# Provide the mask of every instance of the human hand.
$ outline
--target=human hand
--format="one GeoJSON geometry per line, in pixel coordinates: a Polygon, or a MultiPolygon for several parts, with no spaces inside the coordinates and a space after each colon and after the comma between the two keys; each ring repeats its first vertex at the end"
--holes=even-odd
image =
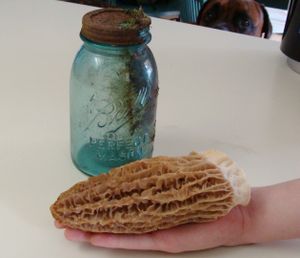
{"type": "MultiPolygon", "coordinates": [[[[66,238],[72,241],[87,242],[95,246],[102,247],[124,249],[147,250],[155,250],[173,253],[178,253],[187,251],[200,250],[221,246],[229,246],[242,244],[245,227],[245,222],[248,212],[246,207],[237,206],[228,215],[216,221],[202,224],[188,224],[169,229],[138,235],[111,234],[105,233],[90,233],[68,228],[65,229],[65,234],[66,238]]],[[[62,228],[63,226],[56,223],[57,227],[62,228]]]]}
{"type": "MultiPolygon", "coordinates": [[[[232,246],[253,243],[261,243],[271,241],[289,239],[300,238],[300,224],[299,220],[300,214],[300,179],[266,187],[253,188],[251,192],[251,202],[247,207],[238,206],[231,210],[229,214],[213,222],[198,224],[188,224],[169,229],[138,235],[109,234],[105,233],[100,234],[83,232],[65,227],[65,233],[66,238],[72,241],[76,241],[87,242],[95,246],[110,248],[144,250],[155,250],[173,253],[177,253],[196,250],[202,250],[222,246],[232,246]]],[[[56,222],[56,226],[60,228],[64,228],[63,226],[56,222]]]]}

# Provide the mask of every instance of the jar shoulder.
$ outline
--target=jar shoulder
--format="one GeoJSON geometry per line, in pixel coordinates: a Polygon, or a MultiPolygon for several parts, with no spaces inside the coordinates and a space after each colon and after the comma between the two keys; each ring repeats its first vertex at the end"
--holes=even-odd
{"type": "Polygon", "coordinates": [[[136,67],[140,71],[145,69],[149,70],[150,67],[153,72],[157,70],[156,62],[153,54],[149,47],[145,45],[144,47],[140,48],[125,48],[121,50],[107,49],[101,49],[101,51],[93,51],[84,45],[83,45],[77,53],[73,62],[72,67],[72,74],[84,74],[99,73],[99,70],[108,72],[107,70],[112,71],[110,72],[116,71],[115,72],[126,69],[126,67],[132,66],[136,67]]]}

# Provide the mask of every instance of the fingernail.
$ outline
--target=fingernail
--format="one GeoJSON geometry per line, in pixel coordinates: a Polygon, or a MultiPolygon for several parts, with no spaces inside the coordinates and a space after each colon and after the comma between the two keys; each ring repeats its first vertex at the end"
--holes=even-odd
{"type": "Polygon", "coordinates": [[[89,233],[78,230],[70,229],[67,228],[64,233],[66,238],[71,241],[84,242],[88,241],[90,236],[90,234],[89,233]]]}
{"type": "Polygon", "coordinates": [[[106,247],[114,247],[114,245],[112,237],[105,234],[97,234],[92,236],[91,236],[90,240],[89,240],[91,244],[95,246],[106,247]]]}

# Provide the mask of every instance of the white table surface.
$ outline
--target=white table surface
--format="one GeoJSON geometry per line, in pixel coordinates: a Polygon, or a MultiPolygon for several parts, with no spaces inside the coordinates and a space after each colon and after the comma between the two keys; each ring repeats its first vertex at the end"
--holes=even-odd
{"type": "MultiPolygon", "coordinates": [[[[107,250],[70,242],[64,239],[63,232],[54,228],[48,208],[60,192],[86,177],[75,169],[71,162],[69,151],[69,128],[68,87],[70,67],[76,52],[81,44],[78,34],[80,29],[82,15],[93,8],[55,1],[30,0],[24,1],[7,0],[0,3],[0,129],[0,258],[48,258],[61,257],[65,258],[138,257],[166,257],[163,253],[107,250]]],[[[160,79],[160,91],[157,118],[157,135],[154,154],[181,155],[193,150],[218,149],[226,152],[244,168],[251,185],[256,186],[276,183],[299,177],[300,169],[300,76],[288,68],[277,42],[172,22],[154,19],[152,28],[153,40],[150,45],[158,63],[160,79]]],[[[213,250],[176,255],[180,257],[273,257],[300,257],[300,240],[291,240],[265,244],[228,248],[218,248],[213,250]]]]}

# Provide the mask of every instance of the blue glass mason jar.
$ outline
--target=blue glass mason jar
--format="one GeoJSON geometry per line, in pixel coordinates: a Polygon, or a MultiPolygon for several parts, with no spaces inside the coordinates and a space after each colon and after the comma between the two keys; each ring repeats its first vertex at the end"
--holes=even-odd
{"type": "Polygon", "coordinates": [[[149,30],[151,20],[140,10],[104,9],[88,13],[84,16],[80,36],[83,41],[83,45],[77,54],[72,67],[70,85],[70,116],[71,138],[71,155],[76,168],[89,175],[96,175],[108,171],[112,168],[143,158],[148,158],[152,156],[155,133],[156,111],[158,91],[158,78],[156,62],[152,53],[147,44],[152,39],[149,30]]]}

